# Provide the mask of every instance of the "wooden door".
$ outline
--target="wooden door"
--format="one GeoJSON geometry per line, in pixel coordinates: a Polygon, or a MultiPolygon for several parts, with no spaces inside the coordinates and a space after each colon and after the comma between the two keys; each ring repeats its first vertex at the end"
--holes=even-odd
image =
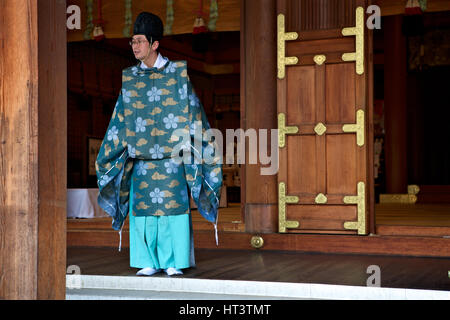
{"type": "Polygon", "coordinates": [[[277,103],[279,138],[280,164],[278,179],[279,221],[279,232],[350,234],[368,234],[368,195],[372,185],[369,172],[369,132],[368,75],[366,56],[367,31],[365,21],[365,0],[284,0],[278,2],[278,60],[277,103]]]}

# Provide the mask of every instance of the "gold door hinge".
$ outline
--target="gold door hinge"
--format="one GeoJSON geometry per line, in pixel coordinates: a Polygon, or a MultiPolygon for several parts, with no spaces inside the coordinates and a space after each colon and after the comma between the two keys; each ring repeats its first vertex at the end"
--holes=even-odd
{"type": "Polygon", "coordinates": [[[355,52],[345,53],[341,56],[343,61],[356,61],[356,73],[361,76],[364,72],[364,11],[363,7],[356,7],[356,23],[355,27],[342,28],[342,36],[355,36],[355,48],[356,48],[355,52]]]}
{"type": "Polygon", "coordinates": [[[356,137],[357,145],[361,147],[364,146],[365,140],[365,118],[364,120],[365,115],[364,111],[361,109],[359,109],[356,114],[356,124],[347,124],[343,125],[342,130],[347,133],[352,133],[352,132],[356,133],[356,137]]]}
{"type": "Polygon", "coordinates": [[[296,196],[286,196],[286,186],[284,182],[280,182],[278,190],[279,214],[279,233],[285,233],[287,228],[299,228],[299,221],[288,221],[286,215],[286,204],[295,204],[299,202],[299,198],[296,196]]]}
{"type": "Polygon", "coordinates": [[[278,76],[279,79],[285,79],[285,65],[294,65],[298,63],[298,57],[285,57],[285,41],[296,40],[298,37],[298,33],[294,32],[285,32],[285,17],[282,13],[278,15],[277,24],[278,31],[277,34],[277,54],[278,76]]]}
{"type": "Polygon", "coordinates": [[[418,201],[417,195],[420,190],[419,186],[415,185],[408,185],[408,189],[407,187],[408,193],[406,194],[380,194],[380,198],[379,202],[382,203],[389,203],[414,204],[418,201]]]}
{"type": "Polygon", "coordinates": [[[286,137],[284,137],[288,134],[294,134],[298,133],[299,129],[297,126],[286,126],[286,117],[284,113],[279,113],[278,116],[278,142],[279,148],[283,148],[284,147],[286,142],[286,137]]]}
{"type": "Polygon", "coordinates": [[[364,182],[359,182],[357,186],[357,196],[345,196],[342,201],[346,204],[357,204],[357,221],[345,222],[343,227],[348,230],[357,230],[358,234],[362,235],[367,234],[366,227],[366,223],[365,200],[365,186],[364,182]]]}

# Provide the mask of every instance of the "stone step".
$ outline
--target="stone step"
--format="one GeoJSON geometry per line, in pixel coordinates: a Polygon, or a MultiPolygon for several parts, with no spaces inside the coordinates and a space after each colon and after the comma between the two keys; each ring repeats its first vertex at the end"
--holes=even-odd
{"type": "Polygon", "coordinates": [[[167,291],[145,290],[105,289],[66,289],[66,300],[281,300],[290,299],[290,298],[247,295],[217,294],[194,292],[179,292],[167,291]]]}
{"type": "Polygon", "coordinates": [[[234,299],[238,300],[253,299],[319,299],[342,300],[352,299],[359,300],[407,300],[411,299],[418,300],[450,300],[450,291],[408,289],[338,285],[255,281],[229,280],[196,279],[176,277],[152,277],[81,275],[66,275],[67,293],[67,299],[82,299],[86,300],[93,299],[168,299],[172,300],[181,299],[201,300],[206,299],[210,300],[217,299],[234,299]]]}

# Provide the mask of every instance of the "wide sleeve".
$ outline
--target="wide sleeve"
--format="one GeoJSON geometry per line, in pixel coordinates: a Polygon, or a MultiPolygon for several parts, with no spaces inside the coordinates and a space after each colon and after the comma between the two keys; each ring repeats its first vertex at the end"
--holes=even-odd
{"type": "Polygon", "coordinates": [[[218,211],[222,184],[222,153],[213,136],[215,136],[210,134],[211,130],[205,111],[192,86],[191,82],[187,80],[187,95],[189,108],[189,127],[190,131],[192,160],[190,164],[185,164],[185,171],[187,175],[187,180],[191,195],[198,208],[200,214],[207,220],[214,223],[217,232],[218,211]]]}
{"type": "Polygon", "coordinates": [[[120,94],[116,104],[107,130],[97,157],[96,164],[97,183],[99,188],[98,204],[109,215],[113,218],[112,228],[116,230],[120,230],[128,213],[128,205],[130,181],[130,175],[133,163],[129,160],[126,139],[126,128],[124,118],[122,93],[120,94]]]}

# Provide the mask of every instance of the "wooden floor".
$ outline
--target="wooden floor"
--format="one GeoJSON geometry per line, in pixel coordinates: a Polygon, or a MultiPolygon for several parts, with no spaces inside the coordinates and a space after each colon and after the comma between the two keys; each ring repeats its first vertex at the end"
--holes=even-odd
{"type": "Polygon", "coordinates": [[[381,235],[395,235],[418,236],[446,237],[450,236],[450,204],[378,204],[375,206],[376,228],[376,234],[381,235]]]}
{"type": "MultiPolygon", "coordinates": [[[[196,249],[196,268],[185,269],[185,273],[182,277],[188,278],[234,280],[267,281],[302,283],[311,283],[366,286],[368,276],[367,269],[370,265],[379,265],[381,272],[381,287],[441,290],[450,290],[450,280],[448,274],[450,270],[450,259],[356,255],[312,254],[272,251],[216,250],[196,249]]],[[[117,249],[109,248],[101,248],[73,247],[67,249],[67,265],[79,265],[82,274],[89,275],[103,275],[134,276],[137,270],[129,267],[129,252],[126,248],[119,253],[117,249]]],[[[162,273],[155,276],[166,277],[162,273]]]]}
{"type": "Polygon", "coordinates": [[[450,204],[378,204],[375,206],[376,224],[379,225],[393,225],[412,226],[435,227],[450,227],[450,204]]]}

